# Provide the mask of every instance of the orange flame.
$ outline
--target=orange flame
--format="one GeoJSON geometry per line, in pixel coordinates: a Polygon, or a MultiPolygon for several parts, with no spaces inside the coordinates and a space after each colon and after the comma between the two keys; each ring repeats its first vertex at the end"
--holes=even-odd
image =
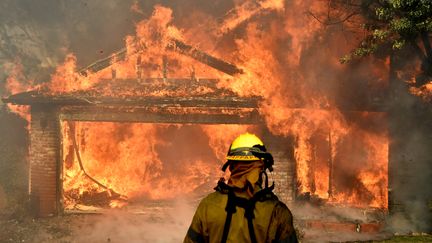
{"type": "Polygon", "coordinates": [[[257,15],[266,10],[270,10],[283,11],[285,6],[283,0],[266,0],[262,1],[253,2],[249,1],[245,1],[235,6],[235,8],[228,13],[223,22],[220,28],[220,34],[224,34],[234,29],[240,25],[254,16],[257,15]]]}
{"type": "MultiPolygon", "coordinates": [[[[23,66],[18,63],[14,63],[12,67],[6,80],[6,89],[10,95],[11,94],[25,92],[35,88],[32,81],[22,82],[26,80],[23,73],[23,66]]],[[[30,121],[29,107],[16,105],[8,104],[8,108],[13,112],[17,114],[24,119],[29,123],[30,121]]]]}
{"type": "Polygon", "coordinates": [[[63,139],[64,181],[65,202],[66,208],[72,208],[78,203],[85,201],[86,196],[93,195],[105,195],[106,206],[115,207],[125,206],[126,202],[119,199],[126,198],[131,202],[138,200],[163,200],[193,193],[201,195],[209,190],[208,184],[214,184],[219,176],[220,161],[209,146],[210,151],[205,152],[203,146],[192,146],[197,140],[204,141],[210,138],[210,143],[225,151],[228,145],[218,140],[217,134],[230,135],[222,140],[232,139],[241,130],[248,130],[248,127],[227,125],[223,126],[193,126],[186,127],[179,125],[128,124],[79,122],[71,122],[63,121],[62,125],[63,139]],[[186,137],[182,137],[191,144],[175,144],[171,137],[162,138],[159,134],[175,134],[184,133],[186,137]],[[84,171],[111,191],[112,195],[102,194],[106,190],[85,175],[84,171]],[[75,135],[83,169],[82,169],[73,144],[73,137],[75,135]]]}

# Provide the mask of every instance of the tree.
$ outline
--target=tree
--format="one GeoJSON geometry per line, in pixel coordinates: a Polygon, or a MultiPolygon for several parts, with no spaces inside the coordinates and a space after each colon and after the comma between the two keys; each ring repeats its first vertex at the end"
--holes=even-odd
{"type": "Polygon", "coordinates": [[[365,19],[365,23],[363,27],[368,33],[362,40],[357,48],[340,60],[343,62],[347,62],[354,58],[366,56],[374,53],[381,48],[391,47],[391,50],[399,50],[405,47],[410,47],[421,61],[421,73],[418,75],[422,77],[423,82],[432,76],[432,51],[430,37],[432,30],[432,1],[428,0],[361,0],[359,6],[365,19]]]}

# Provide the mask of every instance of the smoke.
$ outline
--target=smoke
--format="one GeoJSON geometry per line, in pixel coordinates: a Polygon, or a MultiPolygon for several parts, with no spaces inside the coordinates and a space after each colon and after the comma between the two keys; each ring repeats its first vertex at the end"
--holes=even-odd
{"type": "Polygon", "coordinates": [[[143,208],[141,213],[136,214],[119,211],[112,211],[103,215],[87,218],[90,222],[86,222],[86,225],[82,228],[74,230],[70,233],[74,236],[74,242],[165,242],[181,242],[186,234],[194,212],[194,206],[184,200],[176,200],[173,205],[167,207],[162,205],[156,205],[153,207],[143,208]]]}
{"type": "Polygon", "coordinates": [[[389,224],[395,231],[405,233],[419,231],[430,231],[432,227],[432,210],[431,206],[432,198],[432,191],[427,185],[432,185],[432,165],[431,161],[432,155],[430,148],[432,142],[430,120],[430,107],[421,102],[416,98],[408,95],[407,87],[402,85],[397,88],[399,95],[391,109],[390,114],[393,118],[390,124],[391,132],[394,138],[390,147],[393,152],[390,157],[390,175],[393,180],[390,184],[390,193],[392,202],[394,205],[392,209],[394,213],[389,220],[389,224]]]}
{"type": "Polygon", "coordinates": [[[26,126],[26,121],[21,118],[17,115],[8,113],[3,110],[0,110],[0,219],[5,212],[5,215],[9,215],[15,211],[20,210],[26,197],[28,185],[27,176],[28,172],[27,159],[27,150],[28,146],[26,126]]]}
{"type": "Polygon", "coordinates": [[[6,195],[2,187],[0,185],[0,210],[4,209],[5,208],[7,204],[7,200],[6,195]]]}

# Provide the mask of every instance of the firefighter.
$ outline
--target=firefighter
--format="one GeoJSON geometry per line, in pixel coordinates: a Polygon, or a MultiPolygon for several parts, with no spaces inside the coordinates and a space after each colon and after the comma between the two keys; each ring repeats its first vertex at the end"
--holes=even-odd
{"type": "Polygon", "coordinates": [[[294,227],[292,214],[285,204],[280,201],[273,193],[274,183],[269,187],[266,170],[273,171],[273,157],[266,149],[262,141],[253,134],[246,133],[239,136],[232,142],[227,155],[227,161],[222,168],[224,172],[228,167],[231,173],[227,183],[221,178],[215,188],[215,192],[211,193],[200,202],[183,243],[198,242],[221,243],[230,242],[236,243],[249,242],[255,243],[268,242],[279,242],[296,243],[297,239],[294,227]]]}

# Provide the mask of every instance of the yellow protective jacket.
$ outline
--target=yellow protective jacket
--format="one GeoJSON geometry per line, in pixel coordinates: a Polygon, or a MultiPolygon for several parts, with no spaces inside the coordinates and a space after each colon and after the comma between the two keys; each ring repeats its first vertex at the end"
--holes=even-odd
{"type": "Polygon", "coordinates": [[[269,189],[264,189],[256,193],[252,199],[247,199],[235,196],[235,194],[224,182],[219,182],[216,192],[210,194],[201,201],[197,209],[183,243],[191,243],[200,242],[211,243],[230,242],[234,243],[251,242],[269,242],[297,243],[297,239],[293,224],[292,214],[285,204],[278,200],[276,196],[269,189]],[[230,212],[232,212],[228,230],[226,230],[226,241],[223,240],[224,236],[224,227],[226,227],[230,212]]]}

